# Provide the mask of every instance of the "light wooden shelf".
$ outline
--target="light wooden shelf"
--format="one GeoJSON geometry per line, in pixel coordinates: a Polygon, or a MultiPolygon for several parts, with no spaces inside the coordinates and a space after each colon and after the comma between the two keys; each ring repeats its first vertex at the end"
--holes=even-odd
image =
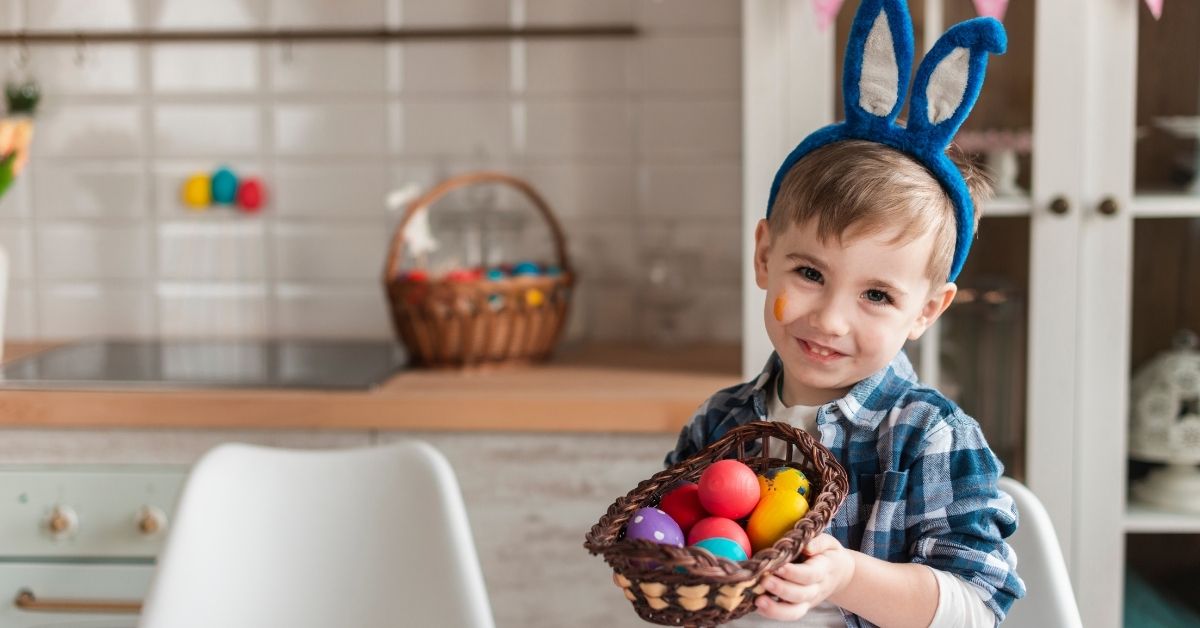
{"type": "Polygon", "coordinates": [[[1183,534],[1200,533],[1200,514],[1191,514],[1158,510],[1152,507],[1130,502],[1125,517],[1125,529],[1127,533],[1172,533],[1183,534]]]}
{"type": "Polygon", "coordinates": [[[1032,203],[1028,196],[999,196],[983,204],[983,217],[1014,216],[1022,216],[1031,214],[1032,203]]]}
{"type": "Polygon", "coordinates": [[[1135,218],[1195,218],[1200,217],[1200,196],[1183,194],[1146,194],[1134,196],[1132,212],[1135,218]]]}

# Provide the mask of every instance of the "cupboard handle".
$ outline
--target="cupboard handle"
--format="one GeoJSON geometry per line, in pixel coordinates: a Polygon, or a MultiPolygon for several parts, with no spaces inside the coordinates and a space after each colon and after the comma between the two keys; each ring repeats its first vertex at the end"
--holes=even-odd
{"type": "Polygon", "coordinates": [[[25,589],[19,592],[14,601],[15,607],[23,611],[34,612],[78,613],[84,614],[95,613],[136,614],[141,613],[142,605],[141,601],[117,601],[56,598],[42,599],[37,598],[31,590],[25,589]]]}
{"type": "Polygon", "coordinates": [[[1053,198],[1049,205],[1049,210],[1056,215],[1064,215],[1070,210],[1070,202],[1063,196],[1053,198]]]}
{"type": "Polygon", "coordinates": [[[1116,200],[1111,197],[1106,197],[1101,201],[1097,207],[1097,211],[1104,216],[1112,216],[1117,214],[1119,210],[1119,206],[1116,200]]]}

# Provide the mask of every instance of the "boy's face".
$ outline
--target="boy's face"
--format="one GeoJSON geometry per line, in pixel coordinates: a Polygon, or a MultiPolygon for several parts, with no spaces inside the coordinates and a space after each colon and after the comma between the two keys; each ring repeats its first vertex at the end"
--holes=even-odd
{"type": "Polygon", "coordinates": [[[953,283],[932,284],[926,273],[933,247],[933,234],[927,234],[905,244],[892,244],[896,231],[821,242],[811,221],[772,236],[764,219],[757,226],[754,263],[757,285],[767,291],[763,316],[769,336],[785,367],[784,398],[788,404],[819,405],[844,396],[853,385],[887,365],[901,349],[906,340],[916,340],[950,304],[957,291],[953,283]]]}

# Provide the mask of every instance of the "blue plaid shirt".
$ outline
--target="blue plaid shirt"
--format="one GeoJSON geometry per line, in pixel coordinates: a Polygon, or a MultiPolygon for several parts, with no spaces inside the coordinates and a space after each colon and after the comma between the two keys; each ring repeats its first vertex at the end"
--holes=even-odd
{"type": "MultiPolygon", "coordinates": [[[[985,594],[985,602],[1001,622],[1014,600],[1023,596],[1026,588],[1016,572],[1016,556],[1005,540],[1017,527],[1017,511],[1012,499],[996,487],[1004,467],[989,448],[977,422],[939,392],[921,384],[903,351],[885,368],[856,384],[847,395],[820,408],[816,417],[821,443],[829,448],[848,473],[849,493],[827,530],[846,547],[891,562],[921,563],[959,576],[985,594]]],[[[668,466],[693,455],[732,428],[756,420],[767,420],[767,387],[780,373],[783,365],[775,354],[755,380],[721,390],[708,399],[681,432],[676,447],[664,460],[668,466]]],[[[873,624],[847,612],[847,625],[856,628],[873,624]]],[[[747,451],[757,454],[758,441],[747,451]]]]}

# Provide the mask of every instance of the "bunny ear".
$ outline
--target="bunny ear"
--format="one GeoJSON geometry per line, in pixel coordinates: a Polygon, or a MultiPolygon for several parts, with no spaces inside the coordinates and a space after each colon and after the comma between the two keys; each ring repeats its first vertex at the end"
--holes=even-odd
{"type": "Polygon", "coordinates": [[[872,125],[884,121],[889,124],[894,122],[903,104],[902,95],[912,68],[913,46],[912,23],[904,0],[863,0],[856,14],[848,42],[843,75],[843,91],[846,119],[851,126],[872,125]]]}
{"type": "Polygon", "coordinates": [[[920,143],[940,152],[944,149],[963,122],[976,102],[983,83],[989,53],[1002,54],[1006,48],[1006,36],[1002,25],[993,18],[976,18],[955,25],[940,38],[926,56],[919,67],[912,92],[907,129],[910,136],[920,139],[920,143]]]}

